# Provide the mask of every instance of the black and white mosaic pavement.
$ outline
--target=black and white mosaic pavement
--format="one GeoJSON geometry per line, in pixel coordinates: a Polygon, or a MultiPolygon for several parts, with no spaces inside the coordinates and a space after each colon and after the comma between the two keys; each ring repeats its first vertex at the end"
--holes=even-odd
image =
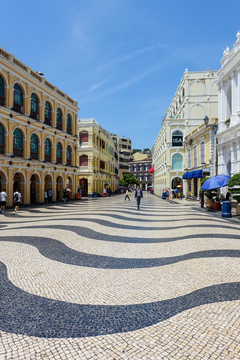
{"type": "MultiPolygon", "coordinates": [[[[18,216],[8,211],[6,216],[1,215],[0,234],[0,332],[4,346],[4,337],[14,342],[15,336],[34,337],[44,339],[85,339],[92,338],[89,344],[100,336],[121,336],[120,341],[126,342],[137,333],[139,337],[148,330],[153,338],[164,332],[166,322],[182,318],[188,313],[191,318],[202,309],[215,306],[216,310],[222,306],[233,306],[240,301],[240,239],[239,224],[196,211],[189,206],[165,202],[151,195],[145,195],[140,211],[137,211],[135,201],[125,202],[121,196],[104,199],[91,199],[81,202],[22,210],[18,216]]],[[[231,319],[236,326],[240,313],[234,310],[231,319]]],[[[138,353],[139,358],[147,358],[147,353],[138,353]]]]}

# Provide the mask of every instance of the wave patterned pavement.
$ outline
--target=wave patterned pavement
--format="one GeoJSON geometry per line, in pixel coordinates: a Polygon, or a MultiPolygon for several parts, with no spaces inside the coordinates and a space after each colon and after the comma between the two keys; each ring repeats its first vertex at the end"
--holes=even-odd
{"type": "Polygon", "coordinates": [[[144,359],[214,359],[240,359],[240,224],[192,208],[185,200],[180,203],[167,202],[149,194],[145,194],[139,211],[132,195],[130,201],[125,201],[123,196],[95,199],[88,199],[78,202],[23,209],[16,215],[9,211],[6,216],[0,215],[0,360],[21,359],[104,359],[114,360],[123,359],[135,360],[144,359]]]}

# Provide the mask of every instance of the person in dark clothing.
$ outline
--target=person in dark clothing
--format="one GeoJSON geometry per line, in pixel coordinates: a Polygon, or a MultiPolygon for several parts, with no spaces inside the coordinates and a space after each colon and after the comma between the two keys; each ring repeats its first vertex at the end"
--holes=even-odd
{"type": "Polygon", "coordinates": [[[140,202],[142,197],[143,199],[143,195],[142,191],[138,185],[135,192],[135,197],[137,201],[137,207],[139,211],[140,208],[140,202]]]}

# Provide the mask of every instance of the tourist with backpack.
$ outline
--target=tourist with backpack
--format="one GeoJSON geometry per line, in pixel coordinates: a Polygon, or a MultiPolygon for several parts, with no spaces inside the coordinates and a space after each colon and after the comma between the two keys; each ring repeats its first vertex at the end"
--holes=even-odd
{"type": "Polygon", "coordinates": [[[21,198],[21,192],[20,194],[19,189],[18,189],[14,192],[13,197],[13,198],[15,209],[15,213],[18,213],[19,211],[19,207],[22,201],[21,198]]]}

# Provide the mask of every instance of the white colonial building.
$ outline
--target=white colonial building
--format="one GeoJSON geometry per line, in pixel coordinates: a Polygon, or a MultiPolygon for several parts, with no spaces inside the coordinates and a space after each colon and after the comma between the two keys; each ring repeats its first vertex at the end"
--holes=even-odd
{"type": "Polygon", "coordinates": [[[211,70],[190,72],[186,69],[163,121],[161,129],[153,146],[152,153],[154,172],[153,184],[155,194],[160,195],[164,188],[175,188],[178,184],[183,186],[182,177],[188,167],[184,162],[184,140],[185,136],[202,123],[205,116],[212,118],[217,118],[218,104],[217,72],[211,70]]]}
{"type": "Polygon", "coordinates": [[[217,137],[218,145],[217,144],[218,154],[218,174],[225,174],[231,176],[240,172],[240,31],[237,34],[237,39],[231,51],[227,48],[224,52],[221,62],[222,66],[218,73],[219,79],[218,83],[219,99],[219,121],[217,137]]]}

